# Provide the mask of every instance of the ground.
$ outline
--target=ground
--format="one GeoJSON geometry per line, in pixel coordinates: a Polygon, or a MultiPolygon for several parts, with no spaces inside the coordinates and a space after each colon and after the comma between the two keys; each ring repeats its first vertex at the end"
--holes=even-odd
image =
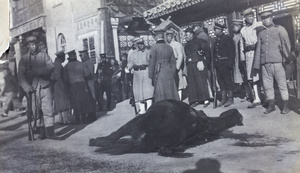
{"type": "Polygon", "coordinates": [[[118,173],[122,172],[165,173],[195,172],[200,173],[294,173],[300,172],[300,137],[298,133],[300,129],[300,118],[299,111],[300,105],[293,99],[291,100],[292,104],[292,111],[285,115],[280,114],[280,109],[276,105],[276,111],[268,115],[263,114],[264,108],[260,106],[254,109],[247,109],[248,102],[241,102],[237,97],[234,105],[228,108],[221,108],[213,109],[212,104],[205,108],[201,105],[197,106],[196,109],[202,109],[209,116],[219,116],[220,113],[231,108],[236,108],[240,111],[244,118],[244,126],[237,126],[223,132],[219,138],[212,141],[208,141],[187,150],[183,153],[179,153],[168,157],[156,154],[158,153],[113,155],[113,151],[117,149],[116,146],[106,149],[88,146],[89,139],[107,135],[119,128],[135,116],[133,107],[129,106],[129,99],[119,103],[113,111],[105,112],[98,112],[98,120],[90,124],[84,125],[70,125],[68,126],[56,125],[56,133],[65,139],[61,141],[45,140],[28,141],[26,117],[21,115],[16,112],[10,112],[9,117],[5,118],[0,118],[0,172],[19,172],[73,172],[93,172],[118,173]]]}

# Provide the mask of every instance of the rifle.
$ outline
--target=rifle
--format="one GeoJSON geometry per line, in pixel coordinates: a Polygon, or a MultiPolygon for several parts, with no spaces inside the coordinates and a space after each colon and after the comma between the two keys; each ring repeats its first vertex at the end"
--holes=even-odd
{"type": "Polygon", "coordinates": [[[211,69],[213,84],[213,94],[214,98],[213,103],[213,108],[215,109],[217,106],[217,93],[216,78],[216,73],[214,65],[214,60],[213,55],[212,44],[213,43],[209,42],[210,53],[212,58],[211,59],[211,69]]]}
{"type": "Polygon", "coordinates": [[[32,122],[33,115],[31,114],[33,114],[32,107],[32,96],[33,92],[31,90],[28,94],[27,109],[27,114],[28,130],[28,135],[29,141],[31,141],[35,140],[33,132],[33,127],[31,122],[32,122]]]}
{"type": "Polygon", "coordinates": [[[131,98],[133,103],[132,104],[134,108],[136,116],[138,113],[136,106],[135,99],[133,91],[133,86],[131,81],[130,80],[129,85],[131,89],[131,98]]]}

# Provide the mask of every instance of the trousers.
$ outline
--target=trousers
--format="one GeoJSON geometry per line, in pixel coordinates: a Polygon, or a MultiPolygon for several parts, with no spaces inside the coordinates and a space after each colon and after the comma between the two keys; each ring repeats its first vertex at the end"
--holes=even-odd
{"type": "Polygon", "coordinates": [[[263,83],[266,95],[266,99],[269,100],[273,100],[275,99],[274,86],[274,78],[278,84],[279,89],[282,99],[282,100],[286,101],[289,100],[289,96],[287,86],[286,79],[286,75],[285,70],[282,64],[283,63],[267,63],[262,66],[262,75],[263,83]]]}

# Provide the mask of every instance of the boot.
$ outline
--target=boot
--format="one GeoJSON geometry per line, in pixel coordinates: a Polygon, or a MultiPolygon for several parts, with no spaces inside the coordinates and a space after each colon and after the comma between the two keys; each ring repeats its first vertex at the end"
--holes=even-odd
{"type": "Polygon", "coordinates": [[[46,127],[46,134],[45,132],[46,136],[47,139],[57,140],[61,140],[61,137],[56,136],[54,130],[54,126],[48,126],[50,127],[46,127]]]}
{"type": "Polygon", "coordinates": [[[275,111],[275,101],[273,100],[269,100],[269,104],[267,109],[266,109],[264,113],[267,114],[271,112],[275,111]]]}
{"type": "Polygon", "coordinates": [[[228,91],[228,100],[226,104],[225,103],[224,107],[227,107],[233,104],[234,103],[233,96],[233,91],[228,91]]]}
{"type": "Polygon", "coordinates": [[[284,107],[281,113],[284,114],[286,114],[290,111],[289,106],[288,100],[286,101],[284,101],[284,107]]]}
{"type": "Polygon", "coordinates": [[[45,131],[45,127],[43,125],[42,127],[38,127],[39,132],[38,139],[42,139],[40,140],[46,139],[45,131]]]}
{"type": "Polygon", "coordinates": [[[226,91],[221,91],[222,97],[221,101],[218,105],[218,107],[219,107],[223,106],[226,102],[227,97],[226,96],[226,91]]]}

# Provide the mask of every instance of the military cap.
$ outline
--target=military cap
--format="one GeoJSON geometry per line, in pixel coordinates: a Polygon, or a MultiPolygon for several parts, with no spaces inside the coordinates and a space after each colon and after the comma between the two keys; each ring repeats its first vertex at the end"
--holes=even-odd
{"type": "Polygon", "coordinates": [[[103,54],[99,54],[101,58],[106,58],[106,53],[101,53],[103,54]]]}
{"type": "Polygon", "coordinates": [[[169,29],[169,30],[166,31],[166,35],[170,34],[174,35],[176,33],[174,31],[169,29]]]}
{"type": "Polygon", "coordinates": [[[67,53],[69,57],[68,59],[70,60],[71,59],[78,59],[76,58],[76,54],[75,50],[75,49],[68,52],[67,53]]]}
{"type": "Polygon", "coordinates": [[[135,43],[138,44],[144,44],[143,38],[139,38],[135,40],[135,43]]]}
{"type": "Polygon", "coordinates": [[[82,50],[77,51],[80,53],[87,53],[89,51],[86,49],[82,50]]]}
{"type": "Polygon", "coordinates": [[[203,27],[204,25],[203,21],[195,21],[197,22],[192,22],[191,24],[193,27],[198,26],[203,27]]]}
{"type": "Polygon", "coordinates": [[[242,15],[245,16],[250,14],[254,14],[253,9],[252,8],[248,8],[242,12],[242,15]]]}
{"type": "Polygon", "coordinates": [[[218,23],[216,22],[215,21],[214,29],[217,29],[215,28],[220,29],[221,29],[221,30],[225,28],[226,28],[226,26],[218,23]]]}
{"type": "Polygon", "coordinates": [[[38,41],[36,36],[29,36],[25,38],[25,41],[26,43],[31,42],[37,43],[38,41]]]}
{"type": "Polygon", "coordinates": [[[54,54],[58,57],[56,58],[60,58],[63,57],[64,59],[65,55],[64,50],[61,50],[57,52],[54,54]]]}
{"type": "Polygon", "coordinates": [[[184,31],[187,32],[194,34],[194,33],[193,29],[189,27],[190,28],[188,28],[184,31]]]}
{"type": "Polygon", "coordinates": [[[162,31],[156,31],[155,33],[155,37],[156,41],[160,40],[164,40],[164,31],[160,30],[162,31]]]}
{"type": "Polygon", "coordinates": [[[259,14],[262,20],[263,19],[267,18],[271,16],[272,16],[272,10],[267,10],[269,11],[265,11],[260,13],[259,14]]]}
{"type": "Polygon", "coordinates": [[[134,37],[136,38],[131,39],[131,42],[135,44],[137,40],[141,39],[138,37],[134,37]]]}
{"type": "Polygon", "coordinates": [[[239,19],[233,19],[232,21],[232,25],[243,25],[243,20],[239,19]]]}

